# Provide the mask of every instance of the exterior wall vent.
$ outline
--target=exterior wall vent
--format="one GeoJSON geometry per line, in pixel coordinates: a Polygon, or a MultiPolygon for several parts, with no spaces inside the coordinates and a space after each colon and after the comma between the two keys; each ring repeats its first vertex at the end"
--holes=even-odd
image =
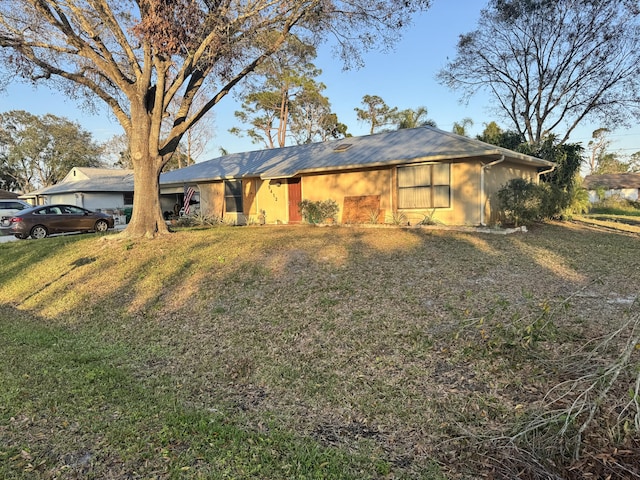
{"type": "Polygon", "coordinates": [[[334,148],[334,152],[343,152],[347,150],[352,147],[352,144],[346,143],[338,145],[334,148]]]}

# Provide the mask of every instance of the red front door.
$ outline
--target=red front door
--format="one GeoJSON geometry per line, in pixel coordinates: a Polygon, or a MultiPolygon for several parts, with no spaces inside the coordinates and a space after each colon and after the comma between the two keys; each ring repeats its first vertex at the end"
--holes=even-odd
{"type": "Polygon", "coordinates": [[[301,187],[301,178],[292,178],[288,180],[288,201],[289,219],[289,223],[300,223],[302,220],[302,218],[298,205],[302,200],[301,187]]]}

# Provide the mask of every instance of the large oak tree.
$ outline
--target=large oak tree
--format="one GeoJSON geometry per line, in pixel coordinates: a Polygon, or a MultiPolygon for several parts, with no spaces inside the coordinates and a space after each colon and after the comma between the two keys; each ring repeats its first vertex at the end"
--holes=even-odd
{"type": "Polygon", "coordinates": [[[159,175],[187,131],[230,92],[238,83],[284,45],[292,34],[309,42],[317,42],[332,34],[336,39],[337,53],[348,66],[359,64],[363,50],[374,45],[388,46],[397,39],[399,29],[408,23],[412,12],[429,8],[429,0],[49,0],[1,0],[0,5],[0,66],[4,74],[15,75],[30,81],[53,84],[68,96],[98,99],[106,103],[123,128],[129,140],[134,169],[135,193],[133,215],[125,234],[151,237],[168,231],[163,219],[159,201],[159,175]],[[171,104],[177,102],[176,117],[167,115],[171,104]],[[172,122],[166,131],[161,126],[168,121],[172,122]],[[196,101],[204,95],[205,102],[196,101]]]}
{"type": "Polygon", "coordinates": [[[515,130],[532,143],[540,143],[550,134],[555,134],[563,144],[577,126],[588,119],[610,128],[621,125],[630,118],[640,118],[640,10],[636,0],[491,0],[483,11],[476,30],[460,36],[455,57],[439,72],[439,78],[444,84],[461,91],[466,99],[481,89],[488,91],[496,101],[498,113],[509,119],[515,130]]]}

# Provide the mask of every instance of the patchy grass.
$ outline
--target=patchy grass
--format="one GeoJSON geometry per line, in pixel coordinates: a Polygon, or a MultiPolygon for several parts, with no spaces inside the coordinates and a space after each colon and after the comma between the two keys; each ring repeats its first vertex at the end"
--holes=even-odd
{"type": "Polygon", "coordinates": [[[636,206],[630,203],[632,202],[619,201],[617,202],[613,201],[608,205],[592,205],[589,211],[592,215],[620,216],[627,217],[640,217],[640,208],[638,208],[638,202],[633,202],[636,206]]]}
{"type": "Polygon", "coordinates": [[[603,230],[599,227],[568,223],[539,226],[526,234],[509,236],[387,228],[233,227],[183,231],[152,241],[70,236],[0,245],[0,367],[3,388],[0,395],[0,478],[368,478],[429,479],[490,476],[502,478],[616,474],[637,465],[639,445],[636,378],[639,358],[634,343],[639,308],[640,263],[638,234],[603,230]]]}
{"type": "Polygon", "coordinates": [[[612,215],[600,214],[593,214],[589,215],[575,217],[582,222],[623,231],[636,233],[640,233],[640,216],[626,215],[618,215],[610,214],[612,215]]]}

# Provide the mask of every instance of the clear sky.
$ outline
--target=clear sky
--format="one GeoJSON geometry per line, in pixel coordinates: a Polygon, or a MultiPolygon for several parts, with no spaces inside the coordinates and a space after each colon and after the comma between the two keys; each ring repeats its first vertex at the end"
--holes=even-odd
{"type": "MultiPolygon", "coordinates": [[[[486,4],[486,0],[435,0],[429,11],[415,18],[411,27],[407,30],[392,52],[384,53],[371,52],[365,55],[365,67],[355,71],[343,71],[340,60],[332,56],[328,46],[321,48],[315,63],[323,72],[320,79],[327,87],[324,93],[329,99],[333,110],[352,135],[364,135],[368,133],[367,126],[358,122],[354,108],[360,107],[363,95],[378,95],[390,106],[402,109],[424,107],[428,108],[428,117],[434,120],[441,129],[451,131],[454,122],[469,117],[475,122],[470,131],[473,136],[483,131],[483,124],[493,120],[506,129],[508,124],[491,111],[492,100],[486,96],[474,97],[468,105],[460,104],[458,94],[439,84],[435,78],[436,73],[444,66],[448,58],[453,58],[458,36],[475,28],[481,10],[486,4]]],[[[123,131],[106,109],[92,114],[80,108],[78,104],[57,92],[41,87],[35,90],[30,85],[14,84],[0,94],[0,111],[25,110],[38,115],[50,113],[76,121],[98,141],[104,141],[123,131]]],[[[247,138],[238,137],[227,133],[230,127],[239,126],[233,114],[240,106],[230,94],[214,109],[214,121],[215,135],[209,143],[207,151],[198,161],[203,161],[220,155],[220,146],[231,153],[261,149],[262,145],[254,144],[247,138]]],[[[621,129],[612,133],[610,150],[630,154],[640,150],[640,127],[621,129]]],[[[585,125],[569,140],[586,144],[591,138],[591,133],[600,125],[585,125]]]]}

